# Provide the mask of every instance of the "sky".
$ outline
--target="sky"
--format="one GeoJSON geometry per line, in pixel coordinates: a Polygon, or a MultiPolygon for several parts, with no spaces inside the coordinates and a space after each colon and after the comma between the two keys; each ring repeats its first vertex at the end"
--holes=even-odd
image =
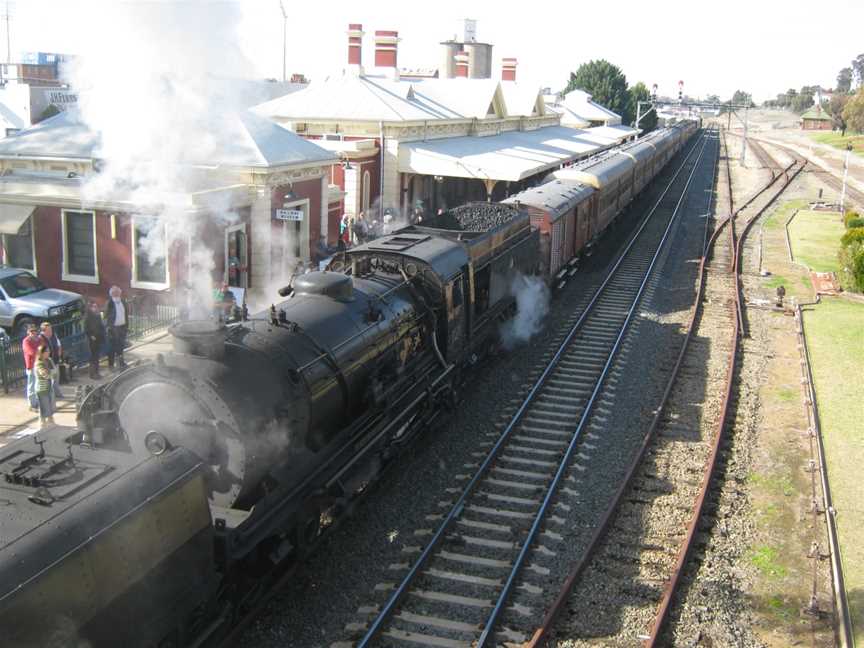
{"type": "MultiPolygon", "coordinates": [[[[373,35],[376,28],[399,31],[399,67],[438,67],[442,41],[459,33],[462,18],[477,19],[477,40],[493,43],[493,76],[500,76],[500,58],[518,58],[517,80],[543,87],[564,88],[571,72],[588,60],[604,58],[621,67],[629,82],[658,83],[660,94],[675,95],[679,79],[690,97],[716,94],[725,100],[738,88],[752,93],[756,101],[766,100],[789,88],[816,84],[833,88],[838,71],[864,50],[859,28],[864,22],[864,1],[828,0],[802,11],[796,3],[767,0],[727,0],[721,3],[673,0],[651,4],[646,2],[590,3],[577,1],[514,4],[497,1],[436,0],[427,4],[412,0],[299,2],[287,0],[287,73],[302,73],[312,79],[340,73],[347,61],[346,31],[348,23],[362,23],[365,31],[363,61],[370,66],[374,55],[373,35]]],[[[22,51],[81,53],[109,27],[97,0],[16,0],[9,2],[12,58],[22,51]]],[[[283,21],[279,0],[223,0],[238,5],[237,40],[254,76],[280,78],[282,73],[283,21]]],[[[157,4],[187,2],[191,0],[157,0],[157,4]]],[[[3,20],[0,38],[6,39],[6,25],[3,20]]],[[[118,57],[135,55],[121,50],[118,57]]]]}

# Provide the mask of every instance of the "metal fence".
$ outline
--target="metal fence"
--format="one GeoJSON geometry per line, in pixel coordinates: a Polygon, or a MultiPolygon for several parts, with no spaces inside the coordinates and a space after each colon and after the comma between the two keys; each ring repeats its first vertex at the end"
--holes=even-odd
{"type": "MultiPolygon", "coordinates": [[[[179,308],[173,306],[158,304],[152,306],[145,312],[137,312],[134,305],[130,307],[127,343],[137,340],[165,329],[180,318],[179,308]]],[[[22,338],[11,338],[3,333],[0,328],[0,380],[5,394],[18,383],[24,381],[26,376],[23,357],[22,338]]],[[[82,318],[53,324],[54,333],[60,338],[65,356],[74,367],[88,363],[90,359],[90,350],[82,318]]],[[[100,352],[100,357],[107,355],[107,341],[100,352]]]]}

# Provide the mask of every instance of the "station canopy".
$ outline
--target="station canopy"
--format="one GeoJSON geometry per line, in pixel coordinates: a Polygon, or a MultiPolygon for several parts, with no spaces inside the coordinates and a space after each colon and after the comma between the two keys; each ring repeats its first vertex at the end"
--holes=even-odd
{"type": "Polygon", "coordinates": [[[472,178],[484,180],[518,181],[594,154],[617,144],[637,132],[626,127],[608,126],[586,129],[576,129],[559,126],[552,126],[529,131],[513,131],[485,137],[469,136],[399,143],[398,168],[400,172],[434,176],[472,178]]]}

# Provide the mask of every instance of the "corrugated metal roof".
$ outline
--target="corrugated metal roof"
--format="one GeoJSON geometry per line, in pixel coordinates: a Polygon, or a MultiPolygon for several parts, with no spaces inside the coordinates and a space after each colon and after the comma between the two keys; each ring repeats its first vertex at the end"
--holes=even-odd
{"type": "Polygon", "coordinates": [[[580,130],[559,126],[550,126],[531,131],[512,131],[493,136],[481,137],[468,136],[415,142],[399,143],[398,170],[402,172],[453,177],[517,181],[574,160],[584,158],[612,145],[616,142],[591,132],[597,129],[580,130]]]}
{"type": "MultiPolygon", "coordinates": [[[[253,110],[261,115],[286,121],[374,121],[395,122],[478,118],[485,119],[500,87],[496,79],[427,79],[395,80],[378,76],[358,76],[346,74],[311,83],[306,89],[256,106],[253,110]]],[[[507,115],[532,115],[539,91],[523,88],[501,93],[507,115]],[[529,102],[528,96],[532,91],[534,96],[529,102]]]]}
{"type": "Polygon", "coordinates": [[[568,92],[562,99],[552,98],[552,103],[548,103],[547,107],[556,112],[562,114],[562,124],[578,127],[583,127],[593,122],[601,121],[610,126],[621,124],[621,117],[612,111],[593,101],[591,95],[579,89],[568,92]]]}
{"type": "Polygon", "coordinates": [[[819,106],[814,106],[801,115],[801,119],[823,120],[832,121],[832,118],[823,110],[819,106]]]}
{"type": "MultiPolygon", "coordinates": [[[[246,111],[241,111],[223,120],[227,131],[220,133],[219,140],[222,144],[221,152],[217,159],[189,161],[199,163],[246,167],[263,167],[336,161],[336,157],[328,151],[284,128],[262,117],[246,111]]],[[[0,141],[0,157],[95,159],[99,157],[100,136],[85,123],[77,109],[71,109],[0,141]]]]}
{"type": "Polygon", "coordinates": [[[516,81],[503,81],[500,83],[503,94],[508,114],[509,115],[528,116],[535,114],[538,102],[542,111],[537,114],[545,114],[545,108],[543,102],[538,100],[540,93],[540,88],[520,83],[516,81]]]}

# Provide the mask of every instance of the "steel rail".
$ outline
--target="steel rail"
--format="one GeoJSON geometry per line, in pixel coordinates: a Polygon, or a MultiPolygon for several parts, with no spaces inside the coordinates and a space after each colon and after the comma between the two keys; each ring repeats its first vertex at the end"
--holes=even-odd
{"type": "Polygon", "coordinates": [[[593,390],[551,484],[547,488],[546,495],[509,575],[475,648],[484,648],[493,630],[501,611],[506,603],[513,585],[521,569],[526,557],[544,519],[548,508],[568,465],[574,451],[593,412],[593,408],[618,351],[621,343],[628,330],[634,314],[641,300],[656,263],[661,254],[696,171],[702,158],[707,141],[703,136],[702,147],[684,186],[666,228],[642,280],[628,312],[593,390]]]}
{"type": "MultiPolygon", "coordinates": [[[[383,628],[412,583],[426,563],[457,516],[461,513],[468,498],[482,479],[537,395],[548,379],[585,321],[637,241],[659,206],[689,161],[701,141],[702,145],[694,169],[698,166],[705,143],[703,134],[691,147],[681,164],[603,281],[540,376],[535,382],[511,420],[502,432],[476,472],[407,573],[376,616],[356,648],[367,648],[383,628]]],[[[475,648],[485,645],[485,638],[482,643],[475,644],[475,648]]],[[[484,627],[484,637],[489,635],[484,627]]],[[[663,240],[668,234],[668,225],[663,240]]],[[[658,248],[662,248],[662,241],[658,248]]]]}
{"type": "MultiPolygon", "coordinates": [[[[805,166],[805,161],[791,177],[787,174],[783,185],[758,211],[742,229],[741,236],[733,240],[733,266],[736,270],[734,277],[736,294],[735,307],[738,312],[734,326],[732,348],[729,355],[730,359],[726,377],[726,383],[720,417],[717,423],[711,452],[693,514],[684,540],[678,554],[672,577],[664,588],[664,594],[645,646],[652,648],[658,646],[659,638],[669,614],[673,599],[691,551],[710,486],[714,476],[726,425],[728,421],[732,402],[738,352],[740,348],[740,336],[739,324],[741,320],[740,279],[738,272],[741,243],[752,225],[768,209],[793,181],[805,166]]],[[[734,214],[727,222],[734,227],[734,214]]]]}
{"type": "MultiPolygon", "coordinates": [[[[565,606],[570,593],[595,554],[605,536],[609,526],[614,519],[620,504],[632,483],[638,467],[641,463],[656,433],[678,373],[683,363],[686,350],[692,337],[698,310],[702,302],[701,297],[704,290],[704,269],[706,261],[704,250],[708,248],[719,233],[720,227],[716,228],[708,235],[708,219],[714,200],[714,190],[709,195],[709,202],[706,210],[705,241],[698,274],[698,286],[695,304],[690,317],[683,345],[661,399],[661,404],[657,409],[648,430],[644,435],[640,446],[627,468],[626,477],[619,486],[609,506],[589,542],[587,550],[568,576],[554,601],[548,610],[541,624],[523,648],[538,648],[544,644],[558,616],[565,606]]],[[[712,175],[716,187],[717,169],[717,159],[715,158],[712,175]]]]}
{"type": "Polygon", "coordinates": [[[811,433],[816,442],[820,476],[829,540],[833,590],[838,618],[837,632],[841,648],[854,648],[855,641],[845,584],[836,520],[836,511],[833,506],[820,418],[810,357],[804,325],[801,304],[797,304],[795,313],[796,321],[796,332],[799,339],[802,359],[802,369],[806,383],[807,396],[809,400],[808,415],[812,424],[811,433]]]}

